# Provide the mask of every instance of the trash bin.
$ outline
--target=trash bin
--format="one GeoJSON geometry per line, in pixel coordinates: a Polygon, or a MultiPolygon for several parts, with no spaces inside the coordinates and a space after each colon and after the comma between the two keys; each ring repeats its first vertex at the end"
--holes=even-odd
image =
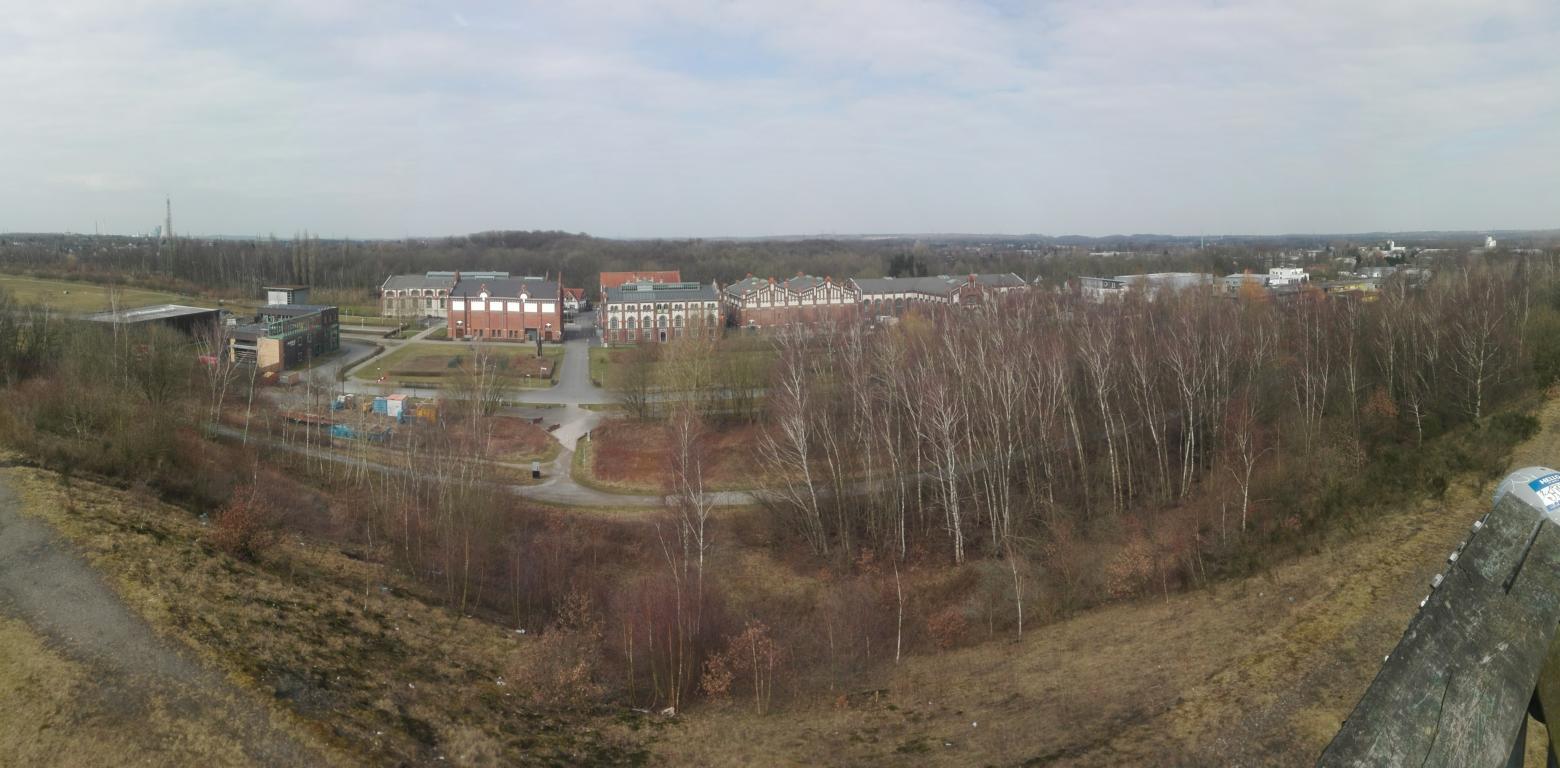
{"type": "Polygon", "coordinates": [[[531,465],[531,474],[533,479],[540,479],[541,475],[540,461],[533,461],[531,465]]]}

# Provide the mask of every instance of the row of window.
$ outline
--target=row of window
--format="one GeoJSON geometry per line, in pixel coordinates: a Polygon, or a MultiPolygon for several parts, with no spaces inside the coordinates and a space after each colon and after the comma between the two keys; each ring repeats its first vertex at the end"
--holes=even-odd
{"type": "MultiPolygon", "coordinates": [[[[717,329],[710,329],[705,335],[696,329],[672,328],[674,329],[644,329],[642,336],[643,340],[650,341],[665,341],[671,339],[682,338],[686,335],[704,335],[710,338],[717,338],[717,329]]],[[[638,342],[641,338],[641,331],[634,329],[626,330],[609,330],[606,336],[606,340],[613,343],[624,342],[638,342]]]]}
{"type": "Polygon", "coordinates": [[[521,312],[523,307],[523,312],[550,314],[555,313],[557,309],[557,302],[527,302],[494,300],[488,301],[454,299],[452,303],[452,309],[458,312],[467,310],[469,305],[470,311],[494,311],[521,312]]]}
{"type": "Polygon", "coordinates": [[[445,309],[447,300],[443,299],[426,298],[421,300],[414,298],[404,298],[402,299],[386,299],[385,304],[386,309],[393,311],[398,308],[407,308],[414,309],[419,307],[419,300],[423,309],[445,309]]]}
{"type": "MultiPolygon", "coordinates": [[[[644,311],[654,310],[665,311],[669,309],[676,310],[682,310],[689,305],[685,302],[661,302],[653,304],[647,303],[636,305],[632,304],[610,303],[607,308],[609,312],[631,311],[639,310],[644,311]]],[[[697,309],[702,304],[703,308],[712,309],[716,308],[716,302],[692,302],[692,308],[697,309]]]]}
{"type": "MultiPolygon", "coordinates": [[[[672,317],[669,324],[667,316],[660,316],[653,321],[651,317],[647,315],[642,318],[629,317],[625,321],[615,317],[609,318],[609,329],[616,329],[624,327],[631,329],[641,326],[645,328],[658,327],[664,328],[669,327],[682,327],[685,319],[681,316],[672,317]]],[[[706,322],[713,325],[719,322],[718,314],[711,313],[706,317],[706,322]]]]}
{"type": "Polygon", "coordinates": [[[448,295],[448,289],[401,289],[399,290],[388,290],[384,292],[385,297],[400,298],[435,297],[444,297],[448,295]]]}
{"type": "Polygon", "coordinates": [[[852,295],[848,295],[842,298],[835,298],[815,300],[810,298],[786,297],[782,300],[770,300],[767,295],[744,298],[741,302],[743,306],[757,306],[761,307],[776,306],[812,306],[850,304],[858,303],[859,299],[852,295]]]}
{"type": "Polygon", "coordinates": [[[527,329],[523,331],[514,329],[474,329],[466,333],[467,337],[474,338],[520,340],[518,339],[535,340],[536,329],[527,329]]]}

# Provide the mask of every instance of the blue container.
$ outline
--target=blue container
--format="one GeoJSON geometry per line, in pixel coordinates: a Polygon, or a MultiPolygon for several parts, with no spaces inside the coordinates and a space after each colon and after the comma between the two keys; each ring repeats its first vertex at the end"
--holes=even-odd
{"type": "Polygon", "coordinates": [[[386,414],[388,410],[387,399],[381,395],[373,400],[372,408],[373,412],[381,415],[386,414]]]}
{"type": "Polygon", "coordinates": [[[332,437],[348,439],[356,439],[357,436],[355,432],[350,426],[343,424],[336,424],[331,427],[331,433],[332,437]]]}

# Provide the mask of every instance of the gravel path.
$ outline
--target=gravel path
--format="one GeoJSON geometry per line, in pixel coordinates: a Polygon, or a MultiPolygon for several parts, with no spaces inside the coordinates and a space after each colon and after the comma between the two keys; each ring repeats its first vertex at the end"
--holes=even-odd
{"type": "MultiPolygon", "coordinates": [[[[88,703],[89,710],[111,712],[131,729],[154,706],[196,721],[216,739],[236,744],[254,765],[324,765],[319,755],[273,725],[268,709],[186,652],[161,638],[108,587],[99,573],[45,522],[21,514],[21,499],[0,480],[0,614],[23,621],[57,650],[93,672],[92,694],[101,700],[88,703]]],[[[169,759],[167,764],[196,765],[204,761],[195,744],[176,742],[158,746],[169,759]]],[[[78,726],[67,719],[55,727],[78,726]]],[[[114,756],[104,755],[104,764],[114,763],[114,756]]],[[[147,733],[149,741],[159,738],[156,733],[147,733]]]]}

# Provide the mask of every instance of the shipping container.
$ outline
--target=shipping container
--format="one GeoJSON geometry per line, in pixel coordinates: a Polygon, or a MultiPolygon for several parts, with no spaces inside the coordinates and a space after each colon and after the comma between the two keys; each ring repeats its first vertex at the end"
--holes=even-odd
{"type": "Polygon", "coordinates": [[[387,414],[388,406],[388,401],[386,397],[380,396],[373,399],[372,412],[379,414],[387,414]]]}

